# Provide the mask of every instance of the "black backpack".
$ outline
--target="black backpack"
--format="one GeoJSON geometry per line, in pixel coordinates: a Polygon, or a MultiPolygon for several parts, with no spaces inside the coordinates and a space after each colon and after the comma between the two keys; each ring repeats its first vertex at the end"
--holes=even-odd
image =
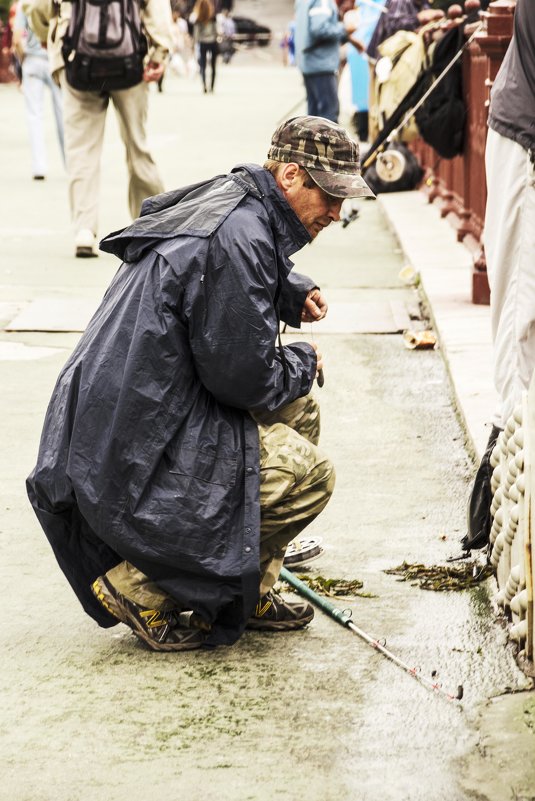
{"type": "Polygon", "coordinates": [[[63,40],[62,49],[68,83],[77,90],[102,92],[129,88],[140,83],[143,77],[143,63],[147,50],[147,41],[141,25],[139,0],[72,0],[72,13],[67,32],[63,40]]]}
{"type": "MultiPolygon", "coordinates": [[[[416,113],[415,117],[421,136],[425,142],[435,149],[440,156],[447,159],[453,158],[463,152],[466,117],[466,108],[463,95],[462,62],[460,57],[438,84],[429,97],[416,113]]],[[[429,88],[465,43],[463,23],[448,31],[435,46],[431,65],[424,79],[429,88]]]]}

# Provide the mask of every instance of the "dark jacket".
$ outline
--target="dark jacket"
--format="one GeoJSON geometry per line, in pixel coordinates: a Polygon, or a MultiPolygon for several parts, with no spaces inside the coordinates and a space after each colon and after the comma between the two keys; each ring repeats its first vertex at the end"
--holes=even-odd
{"type": "Polygon", "coordinates": [[[378,52],[378,48],[380,44],[401,30],[414,31],[419,28],[421,24],[418,19],[418,12],[422,9],[428,7],[428,3],[424,2],[418,3],[413,0],[388,0],[385,9],[386,13],[381,14],[367,49],[367,53],[370,58],[376,59],[379,57],[378,52]]]}
{"type": "Polygon", "coordinates": [[[89,588],[95,578],[125,558],[174,597],[183,608],[193,609],[213,625],[210,643],[234,643],[257,602],[259,581],[259,456],[257,427],[247,410],[274,410],[311,391],[317,360],[312,347],[304,342],[277,348],[278,315],[296,327],[306,295],[315,283],[291,272],[289,256],[309,241],[308,233],[285,200],[270,173],[252,164],[223,177],[148,199],[134,224],[105,238],[100,247],[124,260],[94,317],[60,375],[46,415],[37,464],[27,483],[30,500],[61,566],[87,613],[104,627],[117,623],[95,600],[89,588]]]}
{"type": "Polygon", "coordinates": [[[530,0],[517,0],[515,11],[513,37],[491,90],[491,98],[489,112],[489,127],[501,135],[518,143],[526,150],[535,153],[535,10],[530,0]]]}

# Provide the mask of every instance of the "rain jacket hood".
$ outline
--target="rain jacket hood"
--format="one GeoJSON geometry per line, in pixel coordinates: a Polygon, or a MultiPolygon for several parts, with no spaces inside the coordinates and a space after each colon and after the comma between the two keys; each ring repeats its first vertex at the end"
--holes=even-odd
{"type": "Polygon", "coordinates": [[[238,165],[230,175],[222,175],[208,181],[198,183],[152,197],[144,201],[139,218],[126,228],[107,236],[100,244],[101,249],[111,253],[126,261],[136,260],[157,241],[181,236],[209,237],[243,199],[245,192],[260,200],[266,198],[271,222],[276,226],[279,245],[285,255],[290,256],[310,241],[310,236],[281,194],[271,174],[253,165],[238,165]]]}
{"type": "Polygon", "coordinates": [[[260,510],[258,429],[249,411],[274,410],[309,392],[317,370],[313,347],[303,342],[277,347],[278,318],[298,327],[306,293],[316,285],[309,278],[291,273],[290,255],[310,240],[307,232],[286,201],[269,172],[250,164],[228,175],[149,199],[135,223],[105,238],[100,247],[124,260],[97,310],[59,377],[47,412],[36,466],[27,483],[29,497],[57,558],[86,612],[104,627],[117,623],[97,602],[90,589],[93,581],[120,561],[128,560],[170,594],[183,609],[192,609],[212,626],[208,644],[232,643],[239,637],[258,599],[260,510]]]}

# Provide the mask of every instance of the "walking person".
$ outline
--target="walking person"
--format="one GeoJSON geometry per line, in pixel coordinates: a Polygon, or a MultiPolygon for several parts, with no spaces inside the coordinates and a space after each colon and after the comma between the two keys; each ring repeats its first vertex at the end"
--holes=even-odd
{"type": "Polygon", "coordinates": [[[313,618],[313,608],[305,601],[288,602],[273,592],[287,546],[326,506],[334,486],[334,467],[319,448],[319,406],[310,393],[323,361],[317,347],[302,341],[281,345],[278,335],[281,320],[295,326],[323,318],[328,310],[324,296],[312,279],[293,273],[290,257],[338,218],[345,197],[374,196],[360,175],[359,148],[342,128],[319,117],[297,117],[282,124],[273,135],[265,165],[240,165],[227,174],[146,200],[140,220],[104,239],[100,247],[124,260],[96,313],[60,375],[47,412],[37,463],[27,485],[31,502],[59,562],[86,612],[105,628],[123,622],[153,651],[177,651],[236,642],[246,627],[274,631],[299,629],[313,618]]]}
{"type": "Polygon", "coordinates": [[[114,88],[114,76],[106,71],[101,57],[99,69],[90,69],[97,56],[86,56],[78,47],[68,48],[69,37],[83,32],[82,27],[96,17],[85,13],[82,0],[75,4],[69,2],[53,3],[48,0],[22,0],[30,23],[38,36],[46,40],[52,75],[62,89],[63,99],[66,162],[69,181],[69,198],[75,237],[75,256],[84,258],[98,255],[96,247],[100,182],[100,166],[107,110],[111,100],[118,118],[120,134],[125,146],[128,172],[128,204],[132,218],[137,218],[144,198],[163,191],[163,184],[147,145],[146,126],[148,107],[148,83],[161,80],[171,46],[171,12],[168,0],[148,0],[141,4],[134,0],[124,0],[121,21],[115,19],[107,1],[102,4],[100,37],[109,30],[113,36],[120,23],[133,31],[134,27],[126,13],[135,17],[138,49],[129,57],[130,61],[117,59],[125,70],[139,58],[139,73],[126,87],[114,88]],[[78,54],[81,58],[76,81],[72,77],[78,54]],[[109,29],[102,22],[106,11],[109,29]]]}
{"type": "Polygon", "coordinates": [[[194,6],[189,20],[193,25],[193,38],[198,51],[198,58],[201,78],[204,93],[213,92],[216,78],[216,65],[218,52],[217,35],[217,24],[215,8],[211,0],[197,0],[194,6]],[[210,61],[211,76],[209,86],[207,82],[206,72],[208,57],[210,61]]]}
{"type": "Polygon", "coordinates": [[[61,91],[51,77],[46,46],[38,38],[29,26],[28,20],[19,3],[15,17],[13,29],[13,47],[22,66],[22,90],[24,95],[30,141],[32,173],[34,180],[44,180],[47,173],[47,163],[44,124],[44,100],[45,92],[50,91],[58,141],[63,161],[65,161],[62,106],[61,91]]]}
{"type": "Polygon", "coordinates": [[[340,65],[340,45],[346,42],[355,28],[340,21],[338,8],[335,0],[296,0],[295,9],[295,45],[296,63],[303,76],[307,99],[307,110],[309,115],[318,116],[337,122],[339,114],[338,83],[338,73],[340,65]]]}
{"type": "Polygon", "coordinates": [[[521,401],[523,392],[528,388],[535,368],[535,40],[535,17],[530,0],[517,0],[514,19],[513,37],[491,90],[485,158],[487,185],[487,199],[484,232],[484,242],[489,284],[492,335],[494,348],[494,380],[500,406],[495,410],[490,437],[475,480],[469,504],[469,532],[462,542],[464,549],[484,547],[489,539],[491,521],[490,508],[492,497],[490,484],[492,473],[490,457],[498,436],[521,401]]]}

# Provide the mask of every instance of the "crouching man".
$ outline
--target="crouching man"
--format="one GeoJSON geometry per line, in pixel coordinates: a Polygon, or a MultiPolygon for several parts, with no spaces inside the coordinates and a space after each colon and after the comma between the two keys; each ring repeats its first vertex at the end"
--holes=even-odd
{"type": "Polygon", "coordinates": [[[374,196],[360,175],[358,148],[340,126],[318,117],[297,117],[281,125],[274,133],[265,166],[239,165],[230,174],[148,199],[134,224],[103,239],[101,249],[116,254],[123,262],[90,324],[59,377],[47,413],[36,466],[28,480],[28,495],[59,563],[87,613],[105,628],[123,622],[153,650],[176,651],[236,642],[246,627],[269,630],[297,629],[311,621],[314,610],[305,601],[287,602],[273,592],[287,544],[324,509],[334,488],[334,468],[318,448],[319,410],[309,391],[323,363],[315,347],[303,342],[282,346],[277,336],[281,319],[293,326],[325,317],[327,302],[311,279],[293,272],[290,257],[338,217],[344,197],[374,196]]]}

